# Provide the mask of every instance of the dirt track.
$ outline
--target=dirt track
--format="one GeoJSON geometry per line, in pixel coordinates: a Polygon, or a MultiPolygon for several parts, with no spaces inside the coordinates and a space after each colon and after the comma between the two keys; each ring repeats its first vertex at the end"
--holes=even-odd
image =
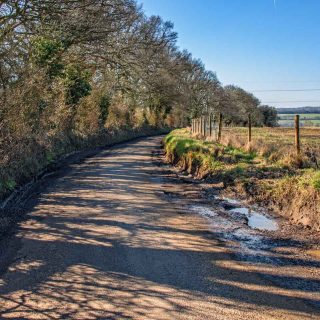
{"type": "MultiPolygon", "coordinates": [[[[151,154],[160,144],[160,137],[152,137],[116,146],[97,155],[74,167],[71,171],[51,182],[28,213],[28,218],[9,240],[11,262],[0,278],[0,319],[210,319],[306,319],[320,317],[320,281],[315,274],[320,265],[318,261],[291,261],[290,248],[281,247],[277,254],[281,255],[282,264],[278,266],[272,265],[272,259],[261,262],[244,263],[233,252],[242,249],[233,244],[222,241],[217,233],[209,229],[207,220],[195,213],[190,212],[182,201],[169,200],[165,192],[169,186],[179,191],[180,186],[163,174],[163,168],[156,165],[151,154]]],[[[193,186],[188,192],[190,202],[193,186]]],[[[0,255],[2,260],[6,253],[5,249],[0,255]]]]}

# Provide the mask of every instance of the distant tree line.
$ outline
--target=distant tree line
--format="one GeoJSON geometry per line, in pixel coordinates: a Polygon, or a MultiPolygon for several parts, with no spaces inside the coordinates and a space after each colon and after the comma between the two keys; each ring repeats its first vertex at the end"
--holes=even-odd
{"type": "MultiPolygon", "coordinates": [[[[147,17],[134,0],[6,0],[0,2],[0,149],[1,166],[5,167],[10,163],[10,170],[17,171],[23,158],[24,164],[35,153],[50,160],[58,150],[65,149],[80,139],[90,138],[105,132],[115,132],[124,128],[139,128],[144,126],[165,127],[187,126],[192,118],[207,113],[223,113],[229,125],[246,125],[248,113],[252,115],[255,125],[276,125],[276,111],[268,106],[260,106],[259,100],[251,94],[236,86],[223,87],[213,72],[207,70],[201,61],[193,58],[189,52],[179,50],[176,44],[177,35],[174,31],[172,23],[163,21],[159,16],[147,17]]],[[[41,163],[31,166],[35,172],[41,163]]],[[[0,176],[2,183],[7,180],[0,176]]]]}
{"type": "Polygon", "coordinates": [[[319,113],[320,115],[320,107],[300,107],[296,108],[277,108],[277,112],[280,114],[317,114],[319,113]]]}

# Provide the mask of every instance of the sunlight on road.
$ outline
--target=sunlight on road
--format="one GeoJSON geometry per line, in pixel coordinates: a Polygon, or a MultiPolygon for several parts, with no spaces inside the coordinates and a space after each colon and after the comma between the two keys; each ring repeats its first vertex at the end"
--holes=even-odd
{"type": "MultiPolygon", "coordinates": [[[[163,195],[163,179],[160,174],[160,168],[155,166],[146,147],[155,147],[159,142],[159,137],[143,141],[130,144],[113,155],[99,156],[78,166],[67,176],[56,180],[43,194],[26,221],[22,223],[17,238],[21,240],[21,248],[14,263],[10,267],[0,283],[0,311],[2,319],[156,319],[272,319],[276,318],[295,319],[307,319],[313,310],[309,304],[319,300],[319,295],[311,285],[312,279],[303,275],[299,276],[300,266],[291,266],[284,250],[272,254],[286,259],[286,265],[274,267],[271,262],[244,264],[232,258],[232,254],[242,248],[220,239],[209,228],[207,220],[183,207],[181,202],[168,201],[163,195]],[[286,287],[276,282],[280,277],[288,277],[293,285],[286,287]],[[270,277],[270,282],[263,277],[270,277]]],[[[313,278],[314,283],[320,280],[313,278]]]]}

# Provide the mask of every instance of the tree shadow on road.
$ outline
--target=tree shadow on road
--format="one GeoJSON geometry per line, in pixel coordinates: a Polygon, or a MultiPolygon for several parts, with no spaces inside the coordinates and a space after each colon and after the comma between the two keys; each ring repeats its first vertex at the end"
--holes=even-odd
{"type": "MultiPolygon", "coordinates": [[[[23,223],[15,238],[22,239],[23,246],[0,281],[0,313],[2,318],[31,319],[37,315],[44,319],[174,319],[182,315],[186,318],[213,319],[226,319],[225,309],[235,314],[241,312],[251,318],[274,317],[278,315],[300,318],[320,315],[320,280],[314,277],[299,276],[299,266],[318,268],[320,264],[317,260],[297,260],[284,253],[270,251],[270,256],[261,263],[246,263],[238,260],[236,253],[242,249],[217,238],[214,231],[209,231],[205,221],[191,213],[184,212],[180,203],[168,203],[161,193],[163,181],[153,164],[145,161],[145,150],[138,141],[133,147],[120,151],[116,159],[101,156],[85,164],[67,176],[57,179],[41,196],[30,211],[28,220],[23,223]]],[[[252,253],[241,252],[245,257],[244,261],[250,261],[252,253]]]]}

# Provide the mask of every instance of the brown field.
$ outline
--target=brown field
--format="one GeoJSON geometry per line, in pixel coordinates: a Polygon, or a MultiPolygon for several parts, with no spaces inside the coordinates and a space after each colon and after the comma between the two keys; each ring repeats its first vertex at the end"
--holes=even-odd
{"type": "MultiPolygon", "coordinates": [[[[287,160],[295,155],[295,133],[293,128],[252,128],[252,140],[250,148],[270,160],[287,160]]],[[[305,161],[311,161],[311,166],[315,157],[320,165],[320,128],[300,128],[301,150],[301,154],[305,161]]],[[[222,143],[240,147],[248,146],[247,141],[247,128],[223,128],[222,143]]]]}

